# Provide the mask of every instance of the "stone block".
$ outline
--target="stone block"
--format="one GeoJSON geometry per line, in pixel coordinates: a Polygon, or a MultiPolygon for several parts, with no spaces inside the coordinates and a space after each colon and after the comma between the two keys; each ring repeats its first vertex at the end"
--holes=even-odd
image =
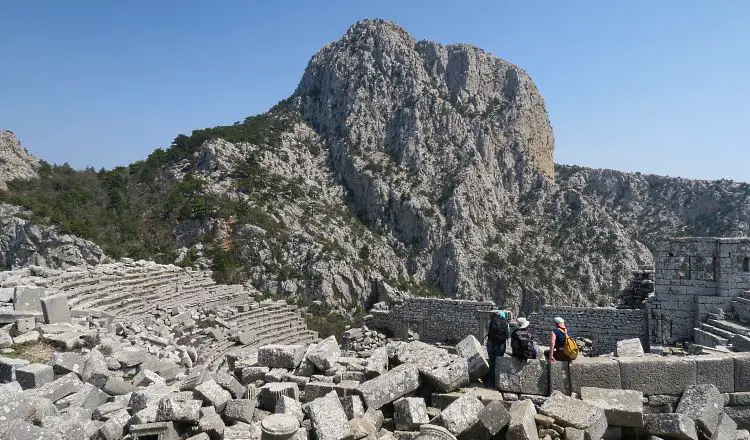
{"type": "Polygon", "coordinates": [[[52,355],[51,363],[54,373],[58,375],[63,375],[72,372],[80,376],[82,372],[84,361],[83,356],[72,352],[57,352],[52,355]]]}
{"type": "Polygon", "coordinates": [[[461,397],[453,402],[441,412],[439,419],[441,425],[453,434],[458,436],[469,428],[478,420],[478,416],[480,412],[484,407],[480,400],[474,395],[469,394],[461,397]]]}
{"type": "Polygon", "coordinates": [[[726,393],[734,392],[735,388],[734,359],[730,356],[719,356],[708,355],[704,356],[695,356],[692,358],[696,363],[696,384],[715,384],[721,392],[726,393]]]}
{"type": "Polygon", "coordinates": [[[113,353],[113,357],[120,363],[121,367],[125,367],[125,368],[137,366],[145,362],[148,354],[145,348],[132,346],[115,350],[113,353]]]}
{"type": "Polygon", "coordinates": [[[259,380],[264,380],[266,374],[270,371],[270,367],[252,366],[242,368],[240,376],[241,380],[240,381],[243,385],[252,384],[259,380]]]}
{"type": "Polygon", "coordinates": [[[147,369],[143,368],[133,377],[132,384],[139,387],[146,387],[150,385],[161,386],[165,386],[166,382],[163,378],[154,372],[147,369]]]}
{"type": "Polygon", "coordinates": [[[124,396],[137,390],[137,387],[119,377],[113,376],[108,378],[102,390],[108,394],[115,396],[124,396]]]}
{"type": "Polygon", "coordinates": [[[549,378],[550,386],[550,392],[559,391],[569,396],[572,392],[570,376],[570,362],[562,361],[557,361],[548,365],[550,380],[549,378]]]}
{"type": "Polygon", "coordinates": [[[310,402],[307,406],[307,413],[312,423],[313,428],[317,440],[344,440],[349,439],[352,435],[352,431],[343,408],[336,393],[332,392],[325,396],[310,402]]]}
{"type": "MultiPolygon", "coordinates": [[[[585,431],[571,427],[565,427],[563,436],[564,440],[585,440],[585,431]]],[[[654,440],[653,438],[649,440],[654,440]]]]}
{"type": "MultiPolygon", "coordinates": [[[[172,422],[151,422],[153,423],[139,424],[131,424],[128,429],[134,440],[146,440],[150,438],[156,438],[159,440],[171,440],[178,439],[179,435],[172,422]]],[[[201,434],[206,436],[206,440],[208,440],[207,434],[201,434]]]]}
{"type": "Polygon", "coordinates": [[[0,356],[0,383],[7,383],[12,382],[16,380],[16,373],[17,369],[25,366],[30,364],[28,361],[22,359],[10,358],[0,356]]]}
{"type": "Polygon", "coordinates": [[[258,353],[258,365],[273,368],[277,368],[294,369],[299,365],[305,353],[305,347],[302,345],[291,345],[271,344],[259,348],[258,353]]]}
{"type": "Polygon", "coordinates": [[[491,440],[500,433],[500,431],[508,425],[510,421],[510,415],[504,404],[500,401],[494,401],[484,406],[477,416],[477,421],[462,434],[462,439],[481,440],[491,440]]]}
{"type": "Polygon", "coordinates": [[[741,392],[750,391],[750,353],[742,353],[734,356],[734,360],[735,378],[734,382],[735,386],[735,392],[741,392]]]}
{"type": "Polygon", "coordinates": [[[224,415],[229,422],[237,422],[252,423],[256,402],[255,400],[245,399],[231,399],[226,404],[224,411],[224,415]]]}
{"type": "Polygon", "coordinates": [[[506,436],[506,440],[539,440],[537,428],[535,422],[536,411],[533,403],[528,399],[523,401],[517,401],[512,403],[509,411],[510,419],[506,436]]]}
{"type": "Polygon", "coordinates": [[[210,406],[201,408],[201,416],[198,425],[198,430],[207,434],[213,439],[223,439],[224,431],[226,426],[220,415],[216,413],[215,407],[210,406]]]}
{"type": "Polygon", "coordinates": [[[676,410],[677,413],[684,415],[695,421],[697,429],[699,433],[704,433],[707,438],[711,438],[716,431],[719,423],[719,416],[722,411],[724,403],[724,398],[716,386],[711,384],[689,386],[683,393],[676,410]]]}
{"type": "Polygon", "coordinates": [[[737,424],[739,429],[750,429],[750,405],[745,406],[728,406],[723,409],[737,424]]]}
{"type": "Polygon", "coordinates": [[[609,425],[641,428],[643,425],[643,393],[638,391],[628,390],[615,390],[599,388],[582,387],[580,396],[582,400],[603,409],[609,425]]]}
{"type": "Polygon", "coordinates": [[[601,357],[590,358],[586,357],[581,357],[569,363],[571,386],[572,391],[580,395],[581,387],[590,387],[612,389],[622,389],[622,386],[619,363],[614,359],[601,357]]]}
{"type": "Polygon", "coordinates": [[[332,335],[315,345],[311,350],[307,351],[305,357],[315,365],[319,370],[324,371],[332,368],[341,355],[341,350],[336,340],[335,336],[332,335]]]}
{"type": "Polygon", "coordinates": [[[389,403],[414,391],[420,386],[419,370],[416,366],[409,364],[404,364],[393,369],[380,376],[363,383],[356,387],[357,392],[362,398],[368,409],[378,409],[387,403],[389,403]]]}
{"type": "Polygon", "coordinates": [[[54,380],[54,374],[52,366],[41,364],[34,364],[30,364],[16,369],[16,379],[23,389],[37,388],[54,380]]]}
{"type": "Polygon", "coordinates": [[[15,334],[19,335],[27,333],[35,329],[36,325],[36,320],[32,317],[26,317],[22,318],[18,318],[14,325],[15,334]]]}
{"type": "Polygon", "coordinates": [[[405,397],[397,400],[393,403],[394,409],[393,421],[397,430],[408,431],[418,430],[420,426],[429,422],[429,417],[427,413],[427,408],[424,399],[413,397],[405,397]]]}
{"type": "Polygon", "coordinates": [[[639,338],[633,338],[631,339],[621,340],[617,342],[615,352],[616,357],[627,357],[640,356],[644,355],[644,350],[642,346],[641,342],[639,338]]]}
{"type": "Polygon", "coordinates": [[[56,323],[68,323],[72,321],[71,313],[67,298],[65,295],[60,294],[56,295],[48,296],[41,298],[42,309],[45,323],[49,324],[56,323]]]}
{"type": "Polygon", "coordinates": [[[453,391],[469,383],[468,363],[464,358],[450,354],[445,350],[420,341],[414,341],[403,346],[396,356],[399,362],[416,366],[426,382],[438,390],[446,392],[453,391]]]}
{"type": "Polygon", "coordinates": [[[670,439],[683,440],[698,440],[698,436],[696,431],[695,422],[687,416],[680,414],[670,413],[672,414],[648,414],[644,415],[644,431],[649,434],[670,439]]]}
{"type": "Polygon", "coordinates": [[[58,378],[51,382],[44,385],[36,391],[36,396],[47,398],[54,402],[79,391],[83,385],[83,384],[75,373],[68,373],[68,374],[58,378]]]}
{"type": "Polygon", "coordinates": [[[352,419],[356,418],[363,417],[365,413],[364,404],[360,396],[356,395],[349,395],[351,396],[339,397],[340,401],[344,409],[348,419],[352,419]]]}
{"type": "MultiPolygon", "coordinates": [[[[736,439],[737,431],[737,423],[723,411],[719,413],[717,427],[711,439],[713,440],[724,439],[724,438],[738,440],[736,439]]],[[[701,434],[700,426],[698,427],[699,437],[701,434]]]]}
{"type": "Polygon", "coordinates": [[[199,385],[195,387],[195,391],[196,395],[203,399],[203,402],[214,407],[217,413],[223,411],[226,404],[232,397],[230,393],[217,384],[213,379],[205,381],[199,385]]]}
{"type": "Polygon", "coordinates": [[[41,287],[19,286],[15,287],[13,300],[14,306],[14,310],[18,312],[36,312],[41,313],[43,312],[41,302],[42,297],[45,295],[45,289],[41,287]]]}
{"type": "Polygon", "coordinates": [[[214,378],[217,384],[226,390],[230,392],[230,393],[234,399],[241,399],[244,395],[246,391],[245,387],[232,375],[225,372],[217,372],[214,378]]]}
{"type": "Polygon", "coordinates": [[[268,411],[274,411],[278,400],[282,396],[286,396],[298,400],[299,398],[299,389],[296,383],[286,382],[279,382],[275,383],[270,383],[266,384],[260,388],[259,392],[261,408],[268,411]]]}
{"type": "Polygon", "coordinates": [[[304,418],[304,414],[303,409],[301,403],[297,400],[291,397],[285,396],[280,396],[276,404],[275,409],[275,413],[279,414],[283,414],[293,416],[301,423],[304,418]]]}
{"type": "Polygon", "coordinates": [[[564,427],[569,426],[586,431],[585,438],[588,440],[596,440],[601,439],[608,426],[606,416],[603,409],[587,402],[566,396],[559,392],[555,392],[540,408],[541,413],[555,419],[557,424],[564,427]]]}
{"type": "Polygon", "coordinates": [[[473,335],[469,335],[457,344],[456,347],[457,354],[467,360],[470,379],[475,380],[480,379],[486,375],[489,370],[489,366],[488,355],[486,347],[481,344],[473,335]]]}
{"type": "Polygon", "coordinates": [[[202,405],[202,401],[193,399],[191,393],[181,393],[164,397],[159,401],[156,416],[156,421],[168,421],[184,423],[190,425],[197,425],[200,419],[200,410],[202,405]]]}
{"type": "Polygon", "coordinates": [[[632,357],[618,358],[622,382],[622,388],[639,391],[645,394],[664,394],[679,395],[687,387],[695,384],[697,379],[696,361],[688,358],[643,356],[645,357],[632,357]]]}
{"type": "Polygon", "coordinates": [[[376,377],[385,373],[388,367],[388,357],[386,347],[381,347],[374,350],[368,359],[365,369],[365,372],[368,379],[376,377]]]}
{"type": "Polygon", "coordinates": [[[536,359],[530,359],[526,361],[522,361],[512,357],[498,357],[496,361],[495,374],[495,382],[496,386],[500,391],[513,393],[541,395],[545,396],[549,394],[549,381],[548,364],[546,360],[536,359]]]}
{"type": "Polygon", "coordinates": [[[322,397],[332,391],[336,392],[339,397],[343,397],[356,394],[357,393],[356,388],[360,385],[358,382],[348,381],[342,381],[338,383],[316,381],[312,381],[305,384],[305,400],[309,402],[317,398],[322,397]]]}

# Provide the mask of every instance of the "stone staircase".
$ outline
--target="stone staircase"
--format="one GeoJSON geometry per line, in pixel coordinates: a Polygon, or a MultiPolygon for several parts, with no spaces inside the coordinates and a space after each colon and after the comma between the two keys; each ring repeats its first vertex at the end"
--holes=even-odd
{"type": "Polygon", "coordinates": [[[750,351],[750,291],[746,291],[743,296],[735,298],[731,303],[732,306],[730,311],[721,311],[717,310],[717,313],[710,313],[707,320],[700,323],[698,327],[694,328],[694,343],[709,347],[723,346],[730,348],[735,351],[750,351]]]}

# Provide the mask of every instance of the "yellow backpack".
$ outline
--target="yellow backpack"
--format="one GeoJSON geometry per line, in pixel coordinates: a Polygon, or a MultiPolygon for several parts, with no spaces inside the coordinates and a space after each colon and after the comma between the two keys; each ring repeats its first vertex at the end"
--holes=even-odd
{"type": "Polygon", "coordinates": [[[567,329],[561,331],[565,334],[565,340],[562,347],[562,352],[568,359],[572,360],[576,359],[579,353],[579,349],[577,343],[573,338],[568,335],[567,329]]]}

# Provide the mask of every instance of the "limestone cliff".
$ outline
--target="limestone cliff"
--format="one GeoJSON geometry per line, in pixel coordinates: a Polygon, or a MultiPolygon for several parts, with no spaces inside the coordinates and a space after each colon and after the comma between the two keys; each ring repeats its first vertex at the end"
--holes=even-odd
{"type": "Polygon", "coordinates": [[[36,177],[39,164],[38,160],[21,147],[20,143],[13,132],[4,130],[0,130],[0,190],[8,189],[6,183],[15,180],[27,180],[36,177]]]}

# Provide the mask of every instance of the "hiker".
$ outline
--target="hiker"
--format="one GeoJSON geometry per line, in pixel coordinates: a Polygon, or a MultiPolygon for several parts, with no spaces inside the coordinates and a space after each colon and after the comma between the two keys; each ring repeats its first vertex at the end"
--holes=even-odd
{"type": "Polygon", "coordinates": [[[518,327],[511,333],[511,344],[512,356],[520,360],[537,359],[537,352],[534,343],[534,336],[528,328],[530,323],[525,317],[519,317],[516,322],[518,327]]]}
{"type": "Polygon", "coordinates": [[[486,346],[489,359],[489,369],[484,382],[487,387],[495,387],[495,373],[496,357],[505,355],[507,339],[508,339],[509,328],[507,320],[507,313],[503,310],[494,310],[491,317],[487,333],[487,339],[486,346]]]}
{"type": "Polygon", "coordinates": [[[576,359],[578,355],[578,347],[574,339],[568,334],[568,330],[562,317],[554,317],[554,325],[550,335],[550,349],[545,351],[545,355],[550,363],[557,361],[570,361],[576,359]]]}

